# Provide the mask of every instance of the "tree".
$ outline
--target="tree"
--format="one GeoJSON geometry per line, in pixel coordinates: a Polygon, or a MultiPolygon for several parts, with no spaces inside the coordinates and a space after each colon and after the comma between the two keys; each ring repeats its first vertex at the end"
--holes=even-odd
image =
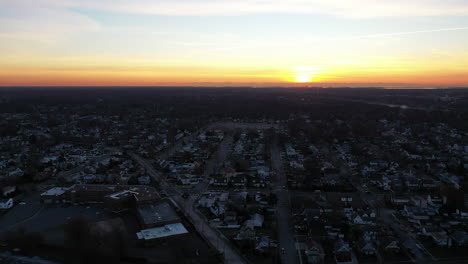
{"type": "Polygon", "coordinates": [[[13,248],[17,248],[22,249],[23,253],[28,254],[33,250],[40,246],[43,242],[43,237],[41,233],[37,232],[27,232],[22,228],[12,232],[7,232],[5,241],[6,239],[7,244],[13,248]]]}
{"type": "Polygon", "coordinates": [[[111,263],[118,263],[121,255],[124,249],[124,241],[123,236],[120,230],[114,226],[112,226],[110,231],[101,232],[91,223],[86,218],[80,217],[74,217],[64,226],[66,245],[71,251],[70,257],[72,262],[85,263],[100,263],[104,262],[111,263]]]}
{"type": "Polygon", "coordinates": [[[173,126],[172,126],[168,129],[167,134],[167,139],[168,143],[174,143],[175,141],[175,140],[177,133],[177,129],[173,126]]]}
{"type": "Polygon", "coordinates": [[[64,229],[66,241],[67,244],[72,247],[80,247],[84,245],[88,242],[89,238],[89,233],[90,223],[86,218],[82,217],[74,217],[65,224],[64,229]]]}
{"type": "Polygon", "coordinates": [[[246,171],[250,166],[250,164],[248,160],[242,159],[236,159],[234,163],[235,169],[238,171],[246,171]]]}
{"type": "Polygon", "coordinates": [[[321,175],[321,165],[319,160],[315,158],[309,158],[304,161],[304,168],[309,176],[318,177],[321,175]]]}
{"type": "Polygon", "coordinates": [[[276,204],[278,200],[277,196],[272,191],[269,196],[269,204],[272,205],[276,205],[276,204]]]}
{"type": "Polygon", "coordinates": [[[249,131],[248,129],[247,136],[248,137],[251,139],[254,139],[259,137],[259,135],[258,131],[254,130],[255,129],[250,129],[249,131]]]}

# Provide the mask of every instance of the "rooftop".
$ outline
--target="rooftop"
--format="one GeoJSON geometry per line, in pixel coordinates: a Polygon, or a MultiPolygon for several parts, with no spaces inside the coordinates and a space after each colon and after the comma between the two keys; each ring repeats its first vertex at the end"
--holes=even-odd
{"type": "Polygon", "coordinates": [[[42,193],[41,196],[59,196],[65,193],[69,188],[63,187],[54,187],[42,193]]]}
{"type": "Polygon", "coordinates": [[[138,212],[145,226],[146,225],[161,225],[170,222],[175,222],[181,220],[173,208],[166,202],[157,203],[145,204],[138,206],[138,212]]]}
{"type": "Polygon", "coordinates": [[[108,195],[113,199],[120,199],[132,194],[136,198],[137,202],[151,201],[160,199],[159,194],[156,189],[150,186],[138,185],[112,185],[90,184],[79,184],[71,187],[71,192],[88,193],[90,192],[95,193],[101,193],[104,197],[104,195],[108,195]]]}
{"type": "Polygon", "coordinates": [[[172,236],[177,235],[189,233],[182,223],[177,223],[175,224],[171,224],[160,227],[153,228],[141,230],[140,232],[136,233],[139,240],[140,239],[149,240],[172,236]]]}

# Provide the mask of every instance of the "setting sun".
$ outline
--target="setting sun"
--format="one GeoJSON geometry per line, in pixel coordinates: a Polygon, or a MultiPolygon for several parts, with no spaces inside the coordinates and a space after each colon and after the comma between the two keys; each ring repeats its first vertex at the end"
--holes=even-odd
{"type": "Polygon", "coordinates": [[[302,83],[304,83],[311,82],[312,78],[311,76],[305,75],[297,75],[299,76],[295,76],[295,82],[302,83]]]}
{"type": "Polygon", "coordinates": [[[292,73],[290,76],[290,81],[298,83],[301,83],[316,82],[320,73],[322,72],[322,68],[318,68],[307,66],[299,66],[301,67],[296,67],[292,69],[292,73]]]}

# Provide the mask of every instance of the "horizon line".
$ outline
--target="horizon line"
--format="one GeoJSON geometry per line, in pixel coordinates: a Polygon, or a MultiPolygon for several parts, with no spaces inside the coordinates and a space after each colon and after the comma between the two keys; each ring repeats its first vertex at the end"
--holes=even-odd
{"type": "Polygon", "coordinates": [[[337,89],[341,88],[356,89],[362,88],[369,89],[422,89],[420,90],[429,89],[468,89],[468,85],[457,85],[452,86],[442,85],[437,85],[433,86],[427,85],[421,85],[420,87],[414,86],[390,86],[392,85],[385,86],[377,85],[361,86],[357,85],[349,86],[346,85],[334,86],[264,86],[260,87],[256,86],[241,86],[243,85],[235,86],[202,86],[180,85],[175,86],[169,85],[156,85],[152,86],[146,85],[100,85],[26,85],[16,86],[0,85],[0,89],[11,88],[33,88],[31,89],[38,88],[203,88],[212,89],[235,88],[260,89],[315,89],[337,89]]]}

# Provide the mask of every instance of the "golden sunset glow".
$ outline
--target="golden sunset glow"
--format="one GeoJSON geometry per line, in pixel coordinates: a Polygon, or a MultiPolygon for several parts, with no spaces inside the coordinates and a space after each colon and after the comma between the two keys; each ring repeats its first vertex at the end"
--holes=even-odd
{"type": "Polygon", "coordinates": [[[297,83],[302,83],[319,82],[320,80],[319,76],[324,73],[323,72],[324,68],[316,68],[309,66],[302,66],[298,67],[294,67],[292,70],[292,74],[289,79],[286,80],[297,83]]]}
{"type": "Polygon", "coordinates": [[[416,0],[406,9],[404,1],[355,1],[347,5],[342,0],[319,1],[263,1],[261,5],[251,1],[201,0],[195,4],[190,1],[155,1],[65,0],[61,1],[37,0],[33,6],[28,0],[4,0],[0,5],[0,85],[141,85],[146,86],[169,85],[241,85],[270,86],[294,84],[381,84],[468,85],[468,16],[459,10],[468,10],[468,3],[432,4],[422,0],[416,0]]]}
{"type": "Polygon", "coordinates": [[[297,76],[296,76],[294,80],[299,83],[304,83],[311,82],[312,78],[311,76],[305,75],[299,75],[297,76]]]}

